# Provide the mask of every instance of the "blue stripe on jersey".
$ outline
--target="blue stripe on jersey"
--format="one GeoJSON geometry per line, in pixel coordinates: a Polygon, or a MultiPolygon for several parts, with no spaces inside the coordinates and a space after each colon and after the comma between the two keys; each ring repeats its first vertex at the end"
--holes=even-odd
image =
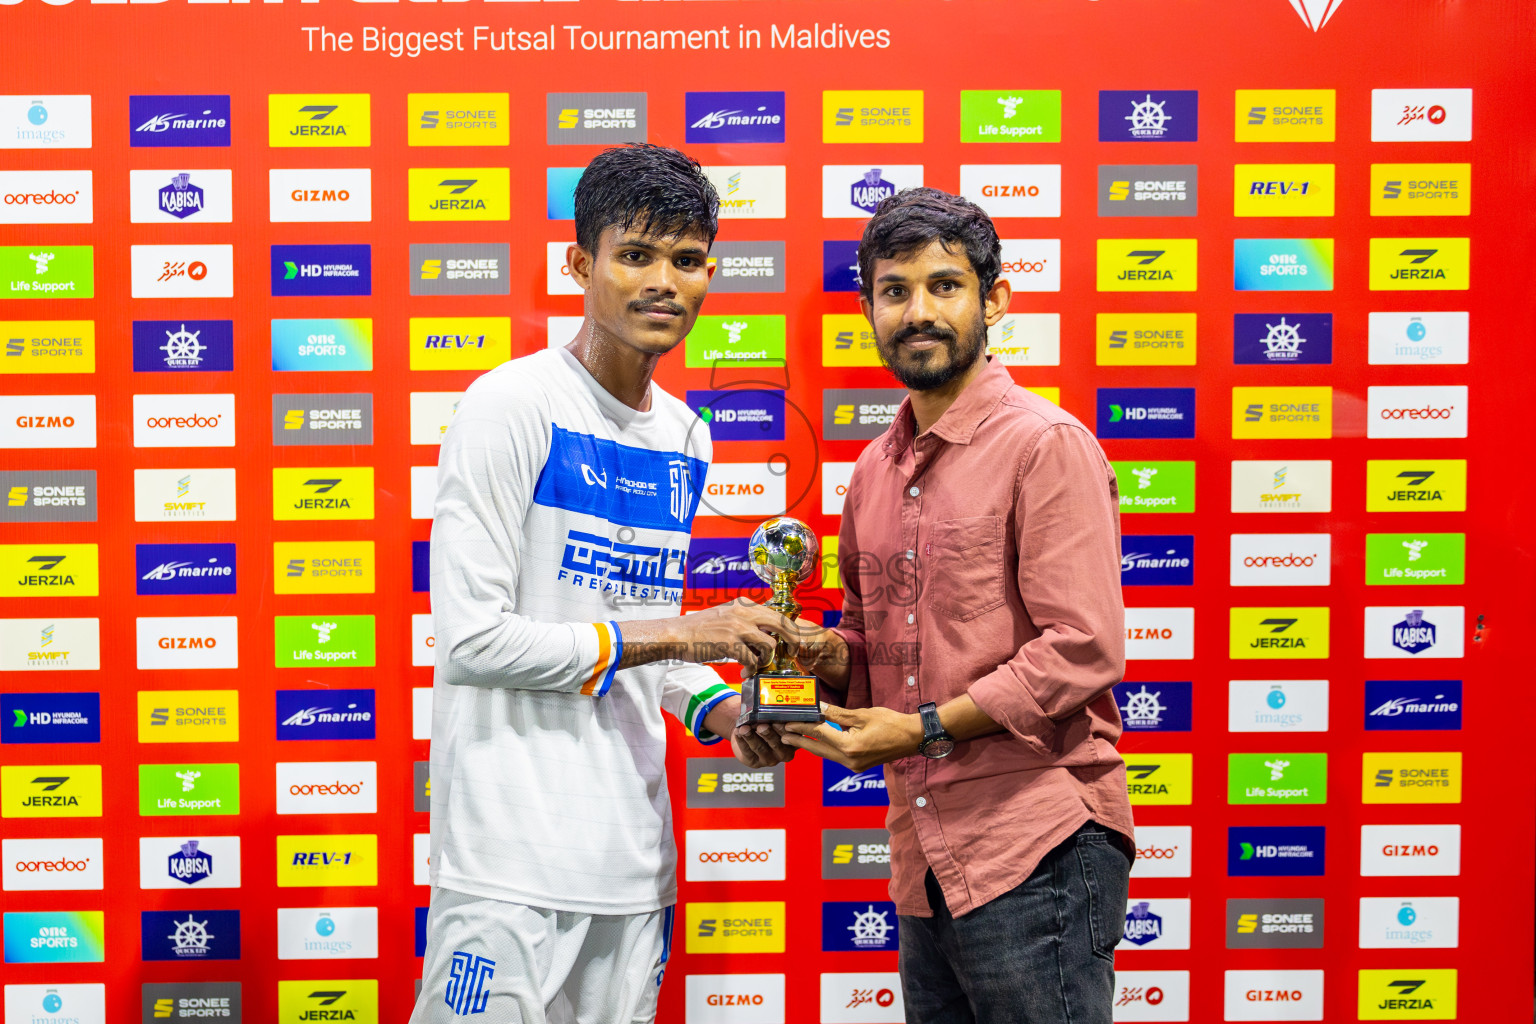
{"type": "Polygon", "coordinates": [[[674,919],[675,905],[663,908],[662,934],[663,938],[663,945],[661,954],[660,963],[665,964],[669,961],[672,944],[672,938],[674,919]]]}
{"type": "Polygon", "coordinates": [[[623,445],[606,438],[570,431],[551,423],[551,440],[548,456],[535,487],[533,502],[547,507],[599,517],[611,523],[638,528],[689,532],[701,495],[709,463],[677,452],[665,452],[623,445]]]}

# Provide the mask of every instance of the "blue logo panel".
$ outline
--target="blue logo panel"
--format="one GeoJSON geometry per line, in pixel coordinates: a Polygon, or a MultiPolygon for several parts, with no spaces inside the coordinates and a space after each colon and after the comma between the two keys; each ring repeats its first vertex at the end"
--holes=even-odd
{"type": "Polygon", "coordinates": [[[276,690],[276,728],[278,740],[346,740],[375,738],[375,691],[371,689],[313,689],[309,690],[276,690]]]}
{"type": "Polygon", "coordinates": [[[617,525],[669,531],[689,531],[701,496],[708,463],[681,453],[655,451],[617,444],[609,439],[573,432],[552,424],[549,455],[535,487],[534,502],[548,507],[595,516],[617,525]]]}
{"type": "Polygon", "coordinates": [[[1123,535],[1122,540],[1122,585],[1193,586],[1193,555],[1194,537],[1190,535],[1123,535]]]}
{"type": "Polygon", "coordinates": [[[548,167],[546,171],[547,201],[547,220],[573,220],[575,215],[575,191],[585,167],[548,167]]]}
{"type": "Polygon", "coordinates": [[[277,296],[312,296],[371,295],[371,246],[354,245],[273,245],[270,250],[272,295],[277,296]]]}
{"type": "Polygon", "coordinates": [[[94,692],[71,693],[20,693],[0,694],[0,743],[11,744],[44,743],[100,743],[100,696],[94,692]]]}
{"type": "Polygon", "coordinates": [[[823,242],[823,292],[844,292],[857,293],[860,289],[860,275],[857,254],[859,241],[848,241],[828,240],[823,242]]]}
{"type": "Polygon", "coordinates": [[[785,92],[688,92],[685,97],[686,143],[783,143],[785,139],[785,92]]]}
{"type": "Polygon", "coordinates": [[[136,544],[137,593],[141,595],[182,594],[233,594],[237,592],[236,562],[236,545],[229,543],[210,544],[136,544]]]}
{"type": "Polygon", "coordinates": [[[415,956],[420,957],[424,956],[426,949],[427,923],[429,907],[416,907],[414,911],[415,956]]]}
{"type": "Polygon", "coordinates": [[[1462,680],[1367,680],[1365,684],[1365,727],[1368,731],[1457,730],[1462,729],[1462,680]]]}
{"type": "Polygon", "coordinates": [[[234,370],[234,352],[233,322],[228,320],[186,320],[156,321],[133,321],[132,326],[133,367],[136,372],[226,372],[234,370]]]}
{"type": "Polygon", "coordinates": [[[241,956],[240,915],[238,910],[179,910],[175,911],[141,911],[141,958],[145,961],[166,961],[189,962],[216,960],[238,960],[241,956]]]}
{"type": "Polygon", "coordinates": [[[1113,689],[1125,732],[1189,732],[1192,728],[1192,683],[1188,681],[1172,682],[1134,683],[1121,682],[1113,689]]]}
{"type": "Polygon", "coordinates": [[[744,388],[720,391],[689,390],[686,395],[687,404],[707,423],[714,442],[740,440],[784,440],[785,393],[781,390],[760,390],[744,388]]]}
{"type": "Polygon", "coordinates": [[[748,538],[705,538],[691,538],[687,564],[687,586],[694,590],[710,589],[733,590],[762,589],[767,586],[757,575],[748,559],[748,538]]]}
{"type": "Polygon", "coordinates": [[[226,95],[154,95],[156,96],[129,96],[130,143],[132,147],[227,147],[231,145],[230,124],[230,97],[226,95]]]}
{"type": "Polygon", "coordinates": [[[1326,313],[1296,313],[1250,314],[1234,313],[1234,363],[1238,365],[1315,365],[1332,363],[1333,316],[1326,313]]]}
{"type": "Polygon", "coordinates": [[[1097,394],[1097,433],[1100,438],[1116,439],[1135,438],[1181,439],[1193,438],[1195,430],[1195,388],[1099,388],[1097,394]]]}
{"type": "Polygon", "coordinates": [[[893,901],[852,901],[848,902],[823,902],[822,907],[822,951],[896,951],[898,947],[898,920],[893,901]]]}
{"type": "Polygon", "coordinates": [[[1193,142],[1198,140],[1198,92],[1193,90],[1101,90],[1099,94],[1099,142],[1193,142]]]}
{"type": "Polygon", "coordinates": [[[889,806],[883,768],[878,767],[855,773],[830,760],[824,760],[822,764],[823,786],[823,806],[889,806]]]}
{"type": "Polygon", "coordinates": [[[1325,828],[1320,826],[1294,827],[1232,827],[1228,829],[1228,876],[1322,876],[1325,872],[1325,828]]]}
{"type": "Polygon", "coordinates": [[[412,577],[412,592],[430,592],[430,541],[413,541],[411,555],[412,577]]]}

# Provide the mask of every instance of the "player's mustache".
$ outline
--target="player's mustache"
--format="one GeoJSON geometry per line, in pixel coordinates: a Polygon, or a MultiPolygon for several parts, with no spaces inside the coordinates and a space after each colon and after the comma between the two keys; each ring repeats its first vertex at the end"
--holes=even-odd
{"type": "Polygon", "coordinates": [[[892,344],[899,344],[910,338],[920,335],[945,342],[954,342],[958,340],[958,335],[951,329],[935,324],[925,326],[911,325],[899,329],[892,337],[892,344]]]}
{"type": "Polygon", "coordinates": [[[659,308],[675,315],[683,315],[686,311],[680,304],[667,300],[635,300],[628,305],[632,310],[639,311],[659,308]]]}

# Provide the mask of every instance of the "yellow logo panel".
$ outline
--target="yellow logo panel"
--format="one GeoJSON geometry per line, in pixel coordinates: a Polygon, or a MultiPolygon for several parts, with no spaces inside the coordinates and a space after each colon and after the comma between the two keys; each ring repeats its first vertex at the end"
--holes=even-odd
{"type": "Polygon", "coordinates": [[[0,321],[0,341],[4,341],[4,352],[0,356],[0,374],[91,373],[95,372],[95,343],[94,320],[54,320],[50,321],[0,321]]]}
{"type": "Polygon", "coordinates": [[[785,951],[785,904],[781,902],[708,902],[686,904],[686,952],[691,953],[781,953],[785,951]]]}
{"type": "Polygon", "coordinates": [[[821,542],[822,580],[822,586],[826,589],[837,589],[842,587],[838,556],[838,547],[839,537],[835,535],[823,537],[821,542]]]}
{"type": "Polygon", "coordinates": [[[1095,343],[1097,365],[1168,365],[1191,366],[1196,364],[1196,313],[1099,313],[1096,317],[1095,343]]]}
{"type": "Polygon", "coordinates": [[[823,142],[828,143],[851,143],[872,142],[895,143],[922,143],[924,127],[924,93],[920,90],[834,90],[823,92],[823,142]]]}
{"type": "Polygon", "coordinates": [[[1332,217],[1335,211],[1335,164],[1237,164],[1234,169],[1234,215],[1241,217],[1332,217]]]}
{"type": "Polygon", "coordinates": [[[347,979],[341,980],[278,981],[279,1009],[278,1024],[312,1024],[323,1021],[344,1021],[350,1024],[379,1024],[378,1001],[378,981],[374,979],[347,979]]]}
{"type": "Polygon", "coordinates": [[[1232,393],[1232,437],[1237,439],[1288,438],[1330,438],[1332,434],[1332,388],[1325,386],[1304,387],[1234,387],[1232,393]]]}
{"type": "Polygon", "coordinates": [[[1192,753],[1170,753],[1150,754],[1137,752],[1125,754],[1128,791],[1132,805],[1187,805],[1192,803],[1192,753]]]}
{"type": "Polygon", "coordinates": [[[1097,291],[1195,291],[1197,287],[1197,239],[1097,239],[1097,291]]]}
{"type": "Polygon", "coordinates": [[[509,144],[509,95],[505,93],[412,93],[408,95],[407,124],[408,146],[505,146],[509,144]]]}
{"type": "Polygon", "coordinates": [[[1335,142],[1336,120],[1336,90],[1318,89],[1236,90],[1235,117],[1235,140],[1240,142],[1335,142]]]}
{"type": "Polygon", "coordinates": [[[1043,398],[1047,401],[1059,406],[1060,404],[1060,387],[1039,387],[1025,386],[1025,389],[1043,398]]]}
{"type": "Polygon", "coordinates": [[[341,835],[280,835],[276,836],[277,852],[277,886],[282,887],[353,886],[374,886],[378,884],[378,842],[375,834],[345,834],[341,835]]]}
{"type": "Polygon", "coordinates": [[[269,147],[367,147],[371,145],[371,103],[369,94],[269,94],[269,147]]]}
{"type": "Polygon", "coordinates": [[[435,318],[411,318],[409,322],[410,370],[484,370],[493,368],[510,359],[510,317],[469,317],[435,318]]]}
{"type": "Polygon", "coordinates": [[[822,319],[822,361],[824,367],[881,366],[874,329],[861,314],[823,314],[822,319]]]}
{"type": "Polygon", "coordinates": [[[0,544],[0,596],[19,597],[97,596],[99,592],[98,546],[94,544],[72,544],[42,543],[38,544],[0,544]]]}
{"type": "Polygon", "coordinates": [[[375,516],[374,467],[279,467],[273,469],[273,520],[372,520],[375,516]]]}
{"type": "Polygon", "coordinates": [[[273,546],[274,594],[375,593],[376,562],[374,541],[328,541],[324,542],[275,542],[273,546]]]}
{"type": "Polygon", "coordinates": [[[1470,284],[1469,238],[1421,237],[1403,238],[1373,238],[1369,240],[1369,290],[1467,290],[1470,284]]]}
{"type": "Polygon", "coordinates": [[[1465,511],[1467,506],[1467,465],[1465,460],[1414,459],[1410,460],[1368,460],[1367,465],[1366,492],[1366,510],[1374,512],[1465,511]]]}
{"type": "Polygon", "coordinates": [[[1229,658],[1236,659],[1325,659],[1329,657],[1330,611],[1328,607],[1234,607],[1229,609],[1229,658]]]}
{"type": "Polygon", "coordinates": [[[101,817],[103,812],[102,768],[98,765],[11,765],[0,767],[0,818],[101,817]]]}
{"type": "Polygon", "coordinates": [[[1371,164],[1371,216],[1465,216],[1470,214],[1470,163],[1429,163],[1425,164],[1371,164]]]}
{"type": "Polygon", "coordinates": [[[408,168],[408,219],[412,221],[504,221],[510,219],[510,171],[507,167],[408,168]]]}
{"type": "Polygon", "coordinates": [[[1363,754],[1362,802],[1368,804],[1432,803],[1437,804],[1462,802],[1462,752],[1368,752],[1363,754]]]}
{"type": "Polygon", "coordinates": [[[239,738],[239,693],[235,690],[167,690],[163,691],[138,691],[137,696],[138,741],[142,743],[178,743],[237,742],[239,738]]]}
{"type": "Polygon", "coordinates": [[[1457,1018],[1457,969],[1400,968],[1396,969],[1364,969],[1359,971],[1357,1016],[1361,1020],[1453,1020],[1457,1018]]]}

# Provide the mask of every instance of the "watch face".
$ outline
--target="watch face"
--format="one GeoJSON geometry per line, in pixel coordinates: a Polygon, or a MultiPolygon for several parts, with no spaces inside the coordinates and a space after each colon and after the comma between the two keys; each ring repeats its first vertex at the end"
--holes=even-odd
{"type": "Polygon", "coordinates": [[[934,759],[946,757],[951,753],[954,747],[954,741],[949,739],[933,739],[924,744],[921,751],[925,757],[934,759]]]}

